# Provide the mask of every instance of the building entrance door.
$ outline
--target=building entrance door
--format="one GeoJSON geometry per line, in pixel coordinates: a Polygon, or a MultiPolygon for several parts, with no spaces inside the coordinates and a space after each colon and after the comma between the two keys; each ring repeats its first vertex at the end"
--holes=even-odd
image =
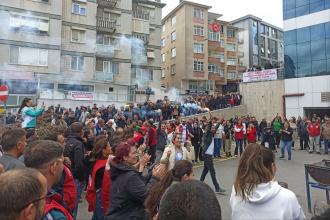
{"type": "Polygon", "coordinates": [[[322,120],[326,114],[327,115],[330,116],[330,107],[317,107],[315,108],[304,108],[304,115],[310,119],[311,119],[312,115],[315,114],[319,117],[321,117],[322,120]]]}

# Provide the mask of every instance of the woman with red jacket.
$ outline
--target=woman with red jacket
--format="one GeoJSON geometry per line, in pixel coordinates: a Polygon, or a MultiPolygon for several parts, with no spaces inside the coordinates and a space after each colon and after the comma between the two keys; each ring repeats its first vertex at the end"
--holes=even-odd
{"type": "Polygon", "coordinates": [[[234,135],[236,143],[236,145],[234,155],[237,156],[238,154],[238,150],[239,148],[239,152],[241,156],[243,152],[243,148],[244,132],[244,127],[240,118],[234,127],[234,135]]]}
{"type": "Polygon", "coordinates": [[[247,133],[247,137],[248,143],[256,143],[256,130],[253,124],[251,123],[249,123],[246,133],[247,133]]]}
{"type": "Polygon", "coordinates": [[[105,169],[108,158],[112,151],[109,143],[106,136],[102,135],[96,137],[94,146],[91,157],[91,161],[93,165],[93,168],[89,179],[86,197],[88,204],[88,211],[94,212],[92,220],[104,220],[104,211],[101,204],[101,192],[102,186],[106,182],[110,182],[109,176],[105,175],[105,169]],[[104,180],[105,177],[109,181],[104,180]]]}

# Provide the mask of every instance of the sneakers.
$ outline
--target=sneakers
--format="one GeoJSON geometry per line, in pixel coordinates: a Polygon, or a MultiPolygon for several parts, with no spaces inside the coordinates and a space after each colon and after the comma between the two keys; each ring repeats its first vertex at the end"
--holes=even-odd
{"type": "Polygon", "coordinates": [[[226,192],[226,190],[220,187],[220,188],[215,190],[216,195],[217,194],[221,194],[224,195],[226,192]]]}
{"type": "Polygon", "coordinates": [[[286,158],[282,156],[280,157],[278,158],[280,159],[284,159],[286,158]]]}

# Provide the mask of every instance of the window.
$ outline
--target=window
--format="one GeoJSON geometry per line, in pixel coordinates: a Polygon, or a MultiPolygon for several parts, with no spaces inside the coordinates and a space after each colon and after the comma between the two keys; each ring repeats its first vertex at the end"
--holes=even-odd
{"type": "Polygon", "coordinates": [[[227,46],[227,50],[230,51],[235,52],[236,50],[236,45],[234,44],[228,43],[227,46]]]}
{"type": "Polygon", "coordinates": [[[96,71],[106,73],[119,74],[119,63],[117,63],[109,61],[100,60],[96,60],[96,71]]]}
{"type": "Polygon", "coordinates": [[[49,32],[49,19],[47,18],[40,18],[22,15],[18,15],[14,14],[12,15],[10,15],[9,26],[12,28],[18,28],[21,30],[35,32],[37,31],[42,32],[49,32]]]}
{"type": "Polygon", "coordinates": [[[189,90],[197,90],[198,85],[197,87],[197,81],[189,81],[188,86],[189,90]]]}
{"type": "Polygon", "coordinates": [[[176,23],[176,16],[173,16],[171,19],[171,26],[173,27],[176,23]]]}
{"type": "Polygon", "coordinates": [[[204,45],[199,43],[194,43],[194,53],[204,53],[204,45]]]}
{"type": "Polygon", "coordinates": [[[171,51],[171,56],[172,58],[176,57],[176,48],[172,48],[171,51]]]}
{"type": "Polygon", "coordinates": [[[234,72],[228,72],[227,75],[227,79],[236,79],[236,73],[234,72]]]}
{"type": "Polygon", "coordinates": [[[204,28],[199,26],[194,26],[194,35],[200,36],[204,36],[204,28]]]}
{"type": "Polygon", "coordinates": [[[76,3],[72,3],[72,13],[75,14],[82,15],[86,15],[86,7],[81,5],[82,4],[76,3]]]}
{"type": "Polygon", "coordinates": [[[161,46],[164,47],[165,45],[165,39],[161,39],[161,46]]]}
{"type": "Polygon", "coordinates": [[[213,64],[209,64],[208,67],[208,71],[209,73],[213,73],[218,75],[223,76],[224,72],[225,71],[217,66],[218,65],[213,64]]]}
{"type": "Polygon", "coordinates": [[[166,56],[166,54],[162,54],[161,56],[162,58],[162,62],[165,62],[166,56]]]}
{"type": "Polygon", "coordinates": [[[194,61],[194,68],[193,66],[194,71],[204,71],[204,62],[200,61],[194,61]]]}
{"type": "Polygon", "coordinates": [[[78,85],[72,84],[74,85],[70,84],[58,84],[58,88],[59,90],[70,91],[80,91],[93,92],[94,90],[94,86],[90,85],[78,85]]]}
{"type": "Polygon", "coordinates": [[[165,78],[165,70],[163,68],[161,71],[161,77],[164,78],[165,78]]]}
{"type": "Polygon", "coordinates": [[[265,26],[266,25],[262,24],[260,26],[260,34],[265,34],[265,26]]]}
{"type": "Polygon", "coordinates": [[[208,35],[208,39],[211,41],[218,41],[219,43],[220,39],[220,33],[218,32],[214,32],[210,30],[209,29],[208,35]]]}
{"type": "Polygon", "coordinates": [[[133,69],[132,74],[132,78],[136,79],[136,80],[144,82],[147,81],[152,81],[153,79],[153,71],[148,69],[134,68],[133,69]]]}
{"type": "Polygon", "coordinates": [[[84,57],[80,56],[71,56],[71,70],[76,71],[82,71],[84,67],[84,57]]]}
{"type": "Polygon", "coordinates": [[[176,74],[176,64],[172,64],[174,65],[171,65],[171,73],[172,75],[176,74]]]}
{"type": "Polygon", "coordinates": [[[79,43],[83,43],[85,40],[85,31],[83,30],[76,29],[72,29],[71,32],[71,41],[74,42],[79,43]]]}
{"type": "Polygon", "coordinates": [[[42,66],[47,66],[48,64],[48,50],[33,48],[23,47],[11,46],[10,49],[10,63],[15,64],[23,65],[42,66]]]}
{"type": "Polygon", "coordinates": [[[221,33],[223,34],[225,32],[225,28],[224,25],[221,25],[220,30],[221,33]]]}
{"type": "Polygon", "coordinates": [[[175,31],[171,33],[171,41],[175,41],[176,39],[176,32],[175,31]]]}
{"type": "Polygon", "coordinates": [[[227,37],[231,38],[235,37],[235,32],[236,31],[229,29],[227,31],[227,37]]]}
{"type": "Polygon", "coordinates": [[[297,42],[297,31],[295,30],[291,30],[293,31],[286,31],[284,34],[284,38],[285,46],[288,45],[293,44],[297,42]]]}
{"type": "Polygon", "coordinates": [[[224,47],[224,40],[222,39],[220,39],[220,46],[223,47],[224,47]]]}
{"type": "MultiPolygon", "coordinates": [[[[297,38],[296,42],[298,43],[301,43],[310,41],[311,38],[310,27],[307,27],[303,28],[297,29],[297,38]]],[[[289,38],[288,40],[290,40],[289,38]]]]}
{"type": "Polygon", "coordinates": [[[199,8],[194,8],[194,17],[196,18],[203,19],[204,18],[203,9],[199,8]]]}
{"type": "Polygon", "coordinates": [[[236,64],[236,59],[234,58],[228,58],[227,61],[227,65],[235,66],[236,64]]]}
{"type": "Polygon", "coordinates": [[[324,23],[322,24],[311,26],[311,38],[312,42],[314,40],[324,40],[325,36],[325,28],[324,23]]]}

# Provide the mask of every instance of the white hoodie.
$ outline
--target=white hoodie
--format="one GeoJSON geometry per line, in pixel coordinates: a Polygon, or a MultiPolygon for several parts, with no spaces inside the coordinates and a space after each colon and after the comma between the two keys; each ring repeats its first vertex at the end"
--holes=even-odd
{"type": "Polygon", "coordinates": [[[253,220],[257,219],[264,220],[302,220],[306,218],[302,209],[298,202],[297,198],[293,192],[280,186],[277,181],[271,181],[271,182],[259,184],[248,197],[248,201],[242,201],[242,198],[238,195],[236,195],[234,187],[232,188],[232,192],[230,200],[230,204],[232,209],[232,220],[253,220]]]}

